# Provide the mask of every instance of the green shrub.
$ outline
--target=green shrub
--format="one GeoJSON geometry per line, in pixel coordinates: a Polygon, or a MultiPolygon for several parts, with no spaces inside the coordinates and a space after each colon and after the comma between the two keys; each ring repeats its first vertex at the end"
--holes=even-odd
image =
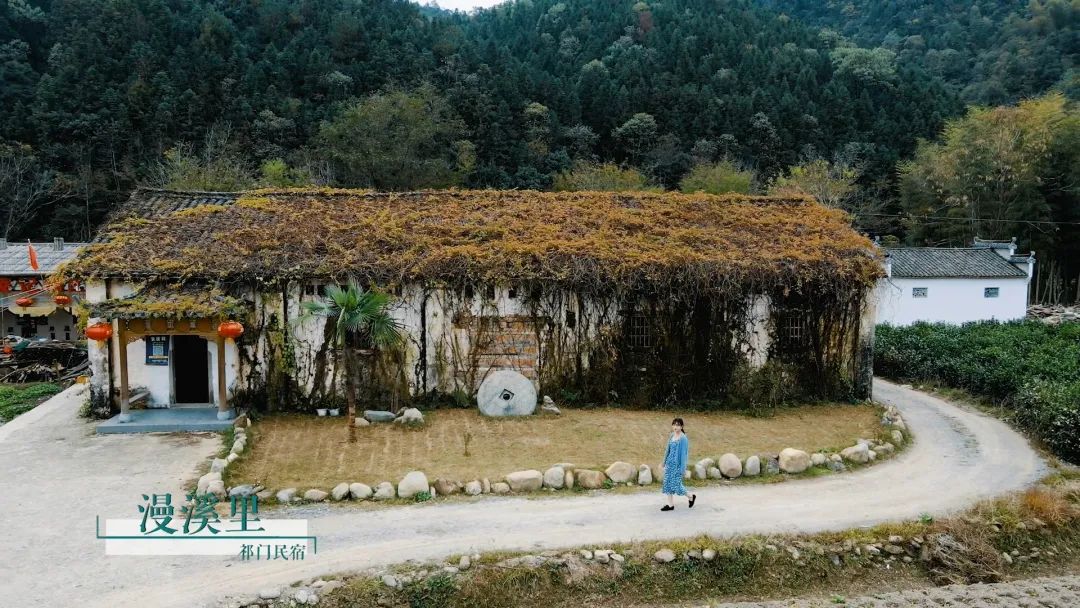
{"type": "Polygon", "coordinates": [[[1017,422],[1037,435],[1060,457],[1080,463],[1080,324],[1050,325],[1035,321],[1018,321],[1006,323],[988,322],[967,324],[960,326],[921,323],[906,327],[878,326],[875,347],[875,372],[898,380],[931,382],[968,391],[994,400],[1013,411],[1017,422]]]}
{"type": "Polygon", "coordinates": [[[59,385],[48,383],[40,383],[21,386],[11,385],[0,385],[0,422],[6,422],[27,411],[32,409],[46,398],[58,393],[61,389],[59,385]]]}
{"type": "Polygon", "coordinates": [[[1038,379],[1031,381],[1024,385],[1015,397],[1016,419],[1023,425],[1037,433],[1057,455],[1072,462],[1080,462],[1080,382],[1055,382],[1038,379]]]}

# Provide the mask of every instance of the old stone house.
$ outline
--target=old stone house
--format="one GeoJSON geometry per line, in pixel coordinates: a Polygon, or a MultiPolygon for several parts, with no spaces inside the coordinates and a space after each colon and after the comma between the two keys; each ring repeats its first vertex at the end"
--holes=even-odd
{"type": "Polygon", "coordinates": [[[406,338],[401,346],[364,357],[363,396],[376,409],[418,398],[450,398],[467,403],[490,369],[515,369],[532,379],[540,391],[562,399],[646,406],[687,401],[715,403],[807,397],[856,398],[869,396],[874,310],[870,293],[883,268],[871,242],[851,229],[847,216],[806,199],[664,193],[546,193],[522,191],[436,191],[390,194],[327,189],[220,193],[138,190],[103,228],[97,241],[61,270],[60,277],[85,280],[87,324],[111,329],[106,339],[90,341],[93,394],[99,403],[114,403],[131,419],[129,403],[137,386],[151,408],[191,404],[215,405],[224,419],[234,407],[305,409],[341,399],[342,369],[322,322],[297,323],[303,301],[321,296],[323,286],[352,279],[394,295],[392,311],[406,338]],[[240,321],[246,329],[240,338],[224,337],[216,328],[224,320],[240,321]]]}

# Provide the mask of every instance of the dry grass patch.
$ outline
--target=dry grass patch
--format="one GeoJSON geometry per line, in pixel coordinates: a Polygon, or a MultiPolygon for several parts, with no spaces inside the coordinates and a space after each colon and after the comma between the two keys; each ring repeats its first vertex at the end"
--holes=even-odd
{"type": "MultiPolygon", "coordinates": [[[[229,470],[230,479],[264,484],[269,487],[330,487],[342,481],[374,483],[384,480],[396,481],[410,470],[423,470],[431,479],[442,477],[465,481],[480,477],[499,478],[512,471],[532,468],[543,469],[557,462],[572,462],[580,467],[603,468],[616,460],[656,465],[661,461],[673,412],[608,409],[564,409],[562,416],[543,415],[522,419],[492,419],[470,409],[428,412],[426,426],[414,430],[390,424],[373,425],[359,430],[356,444],[348,444],[344,419],[291,415],[268,417],[253,427],[254,448],[229,470]],[[464,454],[467,437],[469,455],[464,454]]],[[[859,405],[819,405],[783,409],[770,418],[753,418],[734,412],[678,413],[685,419],[691,443],[691,461],[732,451],[741,456],[793,447],[809,450],[847,447],[858,437],[871,437],[879,430],[877,407],[859,405]]]]}

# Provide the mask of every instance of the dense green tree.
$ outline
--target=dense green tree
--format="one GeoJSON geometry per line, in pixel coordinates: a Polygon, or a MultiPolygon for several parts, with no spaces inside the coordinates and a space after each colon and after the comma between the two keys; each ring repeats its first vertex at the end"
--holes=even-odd
{"type": "Polygon", "coordinates": [[[685,193],[702,192],[714,194],[734,193],[749,194],[754,190],[755,177],[753,172],[739,167],[729,159],[714,163],[703,163],[695,165],[680,182],[679,189],[685,193]]]}
{"type": "Polygon", "coordinates": [[[649,182],[645,175],[633,168],[623,168],[611,163],[595,164],[579,163],[571,169],[558,174],[555,178],[552,188],[557,191],[641,191],[656,190],[649,182]]]}
{"type": "Polygon", "coordinates": [[[474,157],[472,144],[464,139],[464,125],[447,103],[431,86],[426,85],[412,91],[395,90],[374,94],[343,108],[337,116],[323,124],[318,135],[319,149],[334,165],[337,182],[347,186],[374,188],[380,190],[401,190],[446,187],[460,183],[472,167],[474,157]]]}
{"type": "Polygon", "coordinates": [[[911,218],[911,238],[916,242],[934,244],[965,244],[974,237],[993,238],[1019,237],[1021,247],[1046,252],[1066,281],[1074,281],[1080,271],[1080,189],[1080,110],[1060,94],[1052,94],[1020,103],[1016,107],[972,108],[965,117],[949,121],[939,142],[922,142],[913,158],[901,164],[901,191],[904,208],[911,218]]]}

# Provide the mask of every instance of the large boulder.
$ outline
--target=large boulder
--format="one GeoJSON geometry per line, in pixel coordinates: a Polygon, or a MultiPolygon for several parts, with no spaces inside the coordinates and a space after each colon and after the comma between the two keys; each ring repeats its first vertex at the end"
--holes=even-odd
{"type": "Polygon", "coordinates": [[[540,490],[543,485],[544,477],[540,471],[534,470],[525,470],[511,473],[506,476],[506,481],[514,492],[523,492],[540,490]]]}
{"type": "Polygon", "coordinates": [[[373,494],[373,489],[363,483],[353,483],[349,485],[349,491],[352,498],[355,499],[362,500],[370,498],[373,494]]]}
{"type": "Polygon", "coordinates": [[[606,479],[604,473],[594,470],[580,469],[575,471],[575,485],[579,486],[586,489],[597,489],[602,488],[606,479]]]}
{"type": "Polygon", "coordinates": [[[346,500],[350,494],[350,488],[348,483],[342,482],[337,485],[332,489],[331,494],[332,499],[336,501],[346,500]]]}
{"type": "Polygon", "coordinates": [[[392,499],[395,495],[395,490],[393,484],[387,480],[377,485],[373,494],[373,500],[385,500],[392,499]]]}
{"type": "Polygon", "coordinates": [[[229,489],[228,496],[233,497],[239,497],[250,496],[256,493],[257,489],[262,487],[249,484],[243,484],[241,485],[235,486],[229,489]]]}
{"type": "Polygon", "coordinates": [[[220,479],[216,479],[209,482],[206,493],[215,495],[220,500],[225,499],[227,495],[224,482],[220,479]]]}
{"type": "Polygon", "coordinates": [[[416,408],[405,408],[395,420],[396,423],[405,424],[424,424],[424,417],[421,411],[416,408]]]}
{"type": "Polygon", "coordinates": [[[761,471],[760,457],[756,455],[748,457],[744,466],[743,471],[746,476],[758,476],[761,471]]]}
{"type": "Polygon", "coordinates": [[[560,466],[553,466],[545,471],[543,478],[543,486],[554,489],[561,489],[564,487],[566,478],[566,471],[560,466]]]}
{"type": "Polygon", "coordinates": [[[676,556],[673,550],[666,548],[661,549],[654,553],[653,559],[660,563],[669,563],[675,560],[676,556]]]}
{"type": "Polygon", "coordinates": [[[472,496],[480,495],[483,490],[483,486],[479,480],[473,480],[465,483],[465,494],[472,496]]]}
{"type": "Polygon", "coordinates": [[[827,458],[825,454],[819,452],[811,455],[811,465],[817,467],[824,466],[827,461],[827,458]]]}
{"type": "Polygon", "coordinates": [[[305,492],[303,496],[304,500],[312,502],[319,502],[323,501],[328,497],[328,493],[322,490],[318,489],[310,489],[305,492]]]}
{"type": "Polygon", "coordinates": [[[614,482],[620,484],[636,481],[637,469],[627,462],[617,461],[609,466],[604,473],[614,482]]]}
{"type": "Polygon", "coordinates": [[[708,470],[716,464],[715,460],[712,458],[703,458],[693,465],[693,478],[701,480],[708,478],[708,470]]]}
{"type": "Polygon", "coordinates": [[[709,479],[721,479],[723,476],[721,471],[717,466],[713,466],[708,468],[707,475],[709,479]]]}
{"type": "Polygon", "coordinates": [[[810,455],[804,451],[792,448],[786,448],[779,454],[779,464],[780,470],[786,473],[793,474],[801,473],[807,470],[810,466],[810,455]]]}
{"type": "Polygon", "coordinates": [[[364,418],[371,422],[392,422],[396,418],[393,412],[387,411],[365,410],[363,417],[364,418]]]}
{"type": "Polygon", "coordinates": [[[434,480],[433,486],[435,489],[437,494],[441,496],[446,496],[454,494],[462,490],[462,484],[457,481],[440,478],[434,480]]]}
{"type": "Polygon", "coordinates": [[[905,438],[903,432],[897,429],[891,430],[891,437],[893,442],[896,446],[900,446],[904,444],[905,438]]]}
{"type": "Polygon", "coordinates": [[[397,493],[400,498],[411,498],[417,494],[429,491],[430,485],[426,476],[423,472],[417,471],[413,471],[406,474],[398,484],[397,493]]]}
{"type": "Polygon", "coordinates": [[[650,466],[646,464],[641,464],[638,469],[638,485],[648,485],[653,483],[653,475],[650,466]]]}
{"type": "Polygon", "coordinates": [[[761,456],[764,472],[769,475],[774,475],[780,473],[779,459],[778,455],[766,454],[761,456]]]}
{"type": "Polygon", "coordinates": [[[222,477],[220,472],[210,472],[200,477],[197,483],[197,494],[200,495],[206,494],[210,483],[214,481],[221,481],[222,477]]]}
{"type": "Polygon", "coordinates": [[[725,453],[720,457],[719,466],[720,473],[725,477],[732,479],[737,478],[743,473],[743,467],[739,457],[732,453],[725,453]]]}
{"type": "Polygon", "coordinates": [[[869,446],[865,443],[861,442],[853,446],[843,449],[840,454],[843,459],[852,462],[861,464],[869,462],[870,458],[869,451],[869,446]]]}
{"type": "Polygon", "coordinates": [[[493,494],[505,494],[510,492],[511,490],[510,486],[504,482],[496,482],[491,485],[493,494]]]}

